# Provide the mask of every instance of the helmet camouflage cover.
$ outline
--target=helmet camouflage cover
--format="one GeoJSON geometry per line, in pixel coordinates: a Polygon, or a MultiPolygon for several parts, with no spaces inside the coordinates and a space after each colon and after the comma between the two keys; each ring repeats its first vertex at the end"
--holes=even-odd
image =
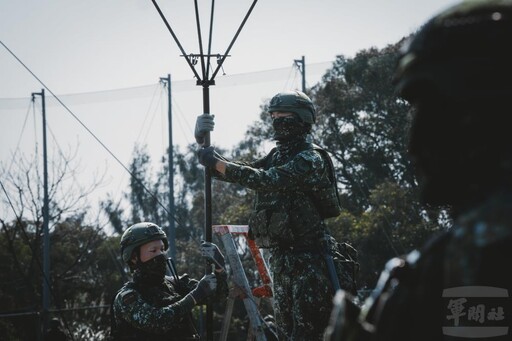
{"type": "Polygon", "coordinates": [[[408,100],[414,100],[416,96],[422,94],[424,86],[432,86],[444,95],[454,98],[488,98],[508,96],[512,95],[512,53],[509,45],[512,35],[512,0],[466,0],[443,11],[426,23],[405,45],[395,75],[395,84],[400,95],[408,100]]]}
{"type": "Polygon", "coordinates": [[[307,95],[300,91],[288,91],[276,94],[271,100],[268,108],[268,112],[289,112],[296,113],[303,122],[311,124],[315,123],[316,117],[316,113],[315,108],[311,100],[307,95]]]}
{"type": "Polygon", "coordinates": [[[131,260],[132,253],[137,247],[152,241],[158,240],[162,240],[166,250],[168,247],[168,241],[165,233],[162,228],[157,225],[153,223],[147,222],[142,222],[133,225],[128,228],[123,234],[120,242],[122,258],[125,263],[127,263],[131,260]]]}

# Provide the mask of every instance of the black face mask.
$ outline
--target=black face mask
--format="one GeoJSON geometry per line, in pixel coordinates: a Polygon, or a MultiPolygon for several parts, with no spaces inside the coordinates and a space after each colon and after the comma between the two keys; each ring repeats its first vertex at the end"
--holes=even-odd
{"type": "Polygon", "coordinates": [[[166,273],[166,257],[163,253],[145,262],[139,262],[139,263],[134,275],[134,279],[138,282],[141,282],[147,284],[158,284],[162,283],[166,273]]]}
{"type": "Polygon", "coordinates": [[[303,122],[295,116],[290,116],[286,117],[282,117],[274,118],[272,122],[273,127],[275,132],[274,135],[274,139],[282,142],[290,140],[296,137],[308,133],[309,129],[308,125],[303,122]]]}

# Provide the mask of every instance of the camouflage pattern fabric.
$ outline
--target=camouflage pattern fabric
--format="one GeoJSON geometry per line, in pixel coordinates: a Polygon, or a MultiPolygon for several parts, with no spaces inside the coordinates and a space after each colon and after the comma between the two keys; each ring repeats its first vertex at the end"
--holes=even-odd
{"type": "Polygon", "coordinates": [[[324,234],[325,227],[319,213],[310,197],[309,193],[320,187],[331,186],[325,163],[320,153],[314,150],[312,144],[305,142],[304,137],[283,143],[278,142],[276,151],[264,158],[253,163],[228,162],[226,169],[226,174],[221,180],[234,182],[251,189],[256,190],[256,199],[253,213],[249,223],[251,233],[259,247],[269,248],[280,247],[290,247],[313,248],[318,246],[318,242],[324,234]]]}
{"type": "MultiPolygon", "coordinates": [[[[325,260],[321,254],[308,252],[302,253],[282,252],[275,250],[272,254],[270,261],[270,269],[273,274],[274,311],[280,339],[287,340],[322,340],[324,331],[327,325],[332,308],[332,300],[334,292],[328,275],[325,260]]],[[[353,290],[353,279],[344,272],[340,277],[340,284],[347,290],[353,290]]]]}
{"type": "MultiPolygon", "coordinates": [[[[166,277],[162,284],[156,285],[147,285],[144,280],[137,277],[135,273],[133,282],[128,282],[120,289],[115,297],[112,308],[115,322],[115,330],[113,334],[115,340],[147,340],[157,337],[161,340],[192,340],[198,338],[189,314],[195,305],[194,299],[188,293],[197,285],[197,281],[185,275],[180,277],[180,286],[174,285],[170,277],[166,277]]],[[[227,292],[226,273],[217,276],[218,284],[215,298],[226,298],[227,292]]]]}
{"type": "MultiPolygon", "coordinates": [[[[259,247],[270,249],[270,270],[273,278],[274,310],[278,332],[282,340],[321,340],[332,308],[333,288],[330,282],[324,257],[321,248],[321,240],[327,233],[325,225],[310,195],[311,191],[328,186],[332,186],[325,160],[312,144],[307,142],[304,135],[286,142],[277,142],[276,150],[265,157],[252,163],[235,162],[225,159],[227,163],[225,176],[214,171],[214,176],[221,180],[236,183],[256,191],[256,199],[253,213],[250,220],[250,237],[254,238],[259,247]]],[[[333,248],[332,253],[337,268],[342,272],[338,273],[343,288],[351,291],[355,290],[353,271],[345,271],[348,263],[343,263],[347,258],[336,255],[333,248]]]]}
{"type": "Polygon", "coordinates": [[[448,335],[442,327],[456,327],[459,333],[464,333],[463,327],[479,327],[482,334],[496,327],[505,326],[509,329],[512,323],[510,296],[485,298],[474,296],[463,297],[465,290],[461,290],[460,297],[443,297],[444,290],[456,288],[474,288],[475,293],[490,297],[487,288],[505,289],[509,296],[512,291],[512,276],[500,265],[512,258],[512,194],[504,195],[500,194],[492,198],[480,206],[460,215],[451,230],[434,237],[419,252],[415,251],[405,257],[390,260],[386,266],[372,295],[366,300],[360,313],[354,314],[349,302],[342,300],[336,301],[326,335],[325,341],[407,341],[411,340],[424,341],[439,340],[452,341],[472,339],[479,340],[510,340],[510,331],[505,335],[489,337],[468,334],[458,337],[448,335]],[[457,312],[454,308],[454,302],[460,302],[457,326],[453,318],[457,312]]]}
{"type": "Polygon", "coordinates": [[[183,296],[176,292],[170,281],[167,279],[161,285],[148,287],[140,286],[133,282],[128,282],[120,290],[114,300],[113,307],[114,315],[117,327],[117,335],[118,339],[123,340],[142,338],[148,338],[152,335],[165,336],[165,340],[177,340],[181,337],[193,337],[194,331],[190,329],[186,320],[186,316],[192,309],[195,305],[194,299],[190,295],[183,296]]]}

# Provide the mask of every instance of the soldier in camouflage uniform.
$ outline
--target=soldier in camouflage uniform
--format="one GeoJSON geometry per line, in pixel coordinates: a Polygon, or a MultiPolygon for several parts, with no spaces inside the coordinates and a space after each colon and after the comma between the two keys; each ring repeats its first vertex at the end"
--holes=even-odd
{"type": "Polygon", "coordinates": [[[215,273],[206,275],[199,281],[191,279],[186,275],[175,277],[166,276],[167,258],[165,252],[168,247],[168,241],[164,232],[160,227],[152,223],[143,222],[132,225],[124,232],[120,242],[122,258],[128,265],[133,274],[133,280],[126,283],[115,296],[112,305],[113,316],[112,323],[112,335],[114,340],[153,340],[157,338],[161,340],[190,340],[199,338],[192,321],[190,313],[196,305],[203,304],[208,297],[213,296],[220,298],[227,296],[226,275],[223,268],[224,258],[215,244],[205,242],[201,246],[201,251],[204,256],[216,264],[215,273]]]}
{"type": "MultiPolygon", "coordinates": [[[[321,340],[332,306],[333,288],[326,263],[327,258],[333,259],[338,271],[334,275],[340,283],[341,287],[351,292],[355,292],[354,270],[355,264],[351,258],[329,234],[324,223],[324,218],[339,215],[340,208],[332,162],[327,152],[309,142],[307,136],[315,120],[315,109],[309,97],[297,90],[278,94],[271,99],[269,110],[278,146],[262,159],[250,163],[230,161],[216,153],[212,147],[201,148],[198,155],[201,164],[214,170],[214,176],[221,180],[236,183],[256,191],[254,211],[249,221],[249,236],[254,239],[259,247],[269,249],[270,256],[269,260],[273,283],[274,311],[278,332],[281,339],[298,340],[321,340]]],[[[197,118],[195,136],[198,143],[202,144],[206,133],[213,130],[213,116],[204,114],[197,118]]]]}
{"type": "Polygon", "coordinates": [[[512,308],[510,297],[512,293],[512,278],[508,262],[512,257],[512,141],[509,122],[512,93],[512,53],[510,46],[512,35],[512,0],[475,0],[462,2],[445,10],[426,23],[405,46],[396,71],[396,84],[399,94],[412,104],[414,112],[410,130],[409,151],[417,168],[422,200],[425,204],[447,206],[454,223],[451,229],[434,237],[420,250],[388,262],[373,294],[360,310],[345,299],[349,295],[339,292],[325,340],[361,341],[366,340],[421,341],[444,340],[512,340],[512,308]]]}

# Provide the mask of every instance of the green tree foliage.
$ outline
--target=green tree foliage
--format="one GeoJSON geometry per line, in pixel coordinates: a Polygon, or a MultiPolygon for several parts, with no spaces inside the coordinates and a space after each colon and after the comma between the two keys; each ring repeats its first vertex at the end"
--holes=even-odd
{"type": "Polygon", "coordinates": [[[161,180],[159,177],[155,180],[152,178],[151,159],[144,147],[135,147],[134,156],[129,168],[131,173],[130,182],[130,186],[131,190],[128,196],[131,206],[131,221],[137,222],[142,221],[151,221],[162,226],[162,215],[159,211],[160,207],[159,202],[158,188],[161,180]]]}
{"type": "Polygon", "coordinates": [[[420,248],[429,237],[440,230],[440,225],[427,219],[423,219],[420,213],[422,209],[415,201],[410,191],[391,182],[387,182],[378,186],[370,192],[369,203],[372,208],[360,214],[353,214],[346,210],[339,216],[328,221],[328,225],[338,241],[348,242],[358,250],[360,267],[358,279],[359,288],[363,290],[361,296],[368,294],[367,289],[373,288],[378,277],[386,261],[394,257],[405,254],[414,249],[420,248]]]}
{"type": "Polygon", "coordinates": [[[315,141],[329,151],[333,157],[341,190],[341,198],[344,214],[327,222],[337,239],[350,242],[358,249],[361,268],[359,279],[360,287],[373,287],[386,261],[420,247],[431,235],[439,230],[443,211],[421,207],[418,202],[418,190],[413,167],[407,155],[407,136],[409,105],[397,97],[393,89],[393,74],[398,54],[399,43],[380,50],[373,48],[361,51],[352,60],[339,55],[320,83],[310,91],[318,110],[317,124],[314,135],[315,141]]]}
{"type": "Polygon", "coordinates": [[[61,151],[57,159],[49,160],[49,206],[50,272],[46,279],[43,275],[43,220],[42,216],[43,182],[36,158],[30,160],[21,155],[14,162],[14,166],[7,171],[3,168],[1,173],[5,175],[2,181],[3,200],[9,203],[9,210],[15,214],[16,218],[10,222],[0,219],[0,334],[3,340],[36,340],[41,324],[40,316],[42,309],[42,282],[48,283],[50,288],[50,317],[60,317],[67,334],[72,335],[74,340],[95,340],[105,335],[109,325],[108,306],[110,298],[122,281],[123,274],[119,266],[117,257],[112,253],[112,245],[117,245],[116,237],[107,237],[99,224],[95,222],[87,222],[85,218],[88,208],[82,200],[100,184],[96,182],[84,189],[72,180],[79,169],[71,154],[64,155],[61,151]]]}
{"type": "Polygon", "coordinates": [[[411,166],[406,154],[407,129],[408,125],[407,114],[410,107],[395,96],[392,85],[393,73],[397,55],[397,45],[392,45],[382,50],[372,49],[360,51],[352,60],[339,55],[330,69],[319,84],[312,89],[312,94],[318,110],[317,125],[314,139],[331,152],[336,163],[338,178],[343,189],[342,201],[345,208],[354,213],[361,212],[368,208],[370,191],[384,181],[392,181],[414,189],[416,187],[411,166]]]}
{"type": "Polygon", "coordinates": [[[180,152],[176,147],[173,151],[174,177],[174,208],[170,208],[168,184],[169,175],[167,154],[162,159],[157,170],[151,168],[152,160],[145,146],[136,146],[133,153],[133,158],[130,164],[130,176],[129,189],[120,197],[114,198],[110,194],[101,204],[116,232],[121,235],[127,227],[137,222],[148,221],[156,223],[167,231],[170,219],[174,219],[177,239],[187,240],[191,238],[200,238],[203,224],[202,220],[203,212],[202,188],[204,187],[203,170],[197,165],[194,148],[191,144],[185,153],[180,152]]]}
{"type": "MultiPolygon", "coordinates": [[[[68,335],[72,333],[76,340],[92,340],[105,334],[109,326],[109,316],[108,307],[111,298],[123,281],[124,273],[117,256],[118,238],[106,236],[101,228],[84,223],[83,216],[74,216],[52,225],[50,236],[50,275],[49,279],[51,300],[50,315],[61,319],[68,335]],[[83,335],[90,335],[89,339],[83,335]]],[[[2,260],[0,275],[0,298],[2,314],[11,315],[1,321],[0,330],[12,330],[13,338],[4,340],[32,340],[37,338],[36,332],[40,322],[36,314],[41,311],[43,274],[42,265],[40,227],[32,222],[20,220],[12,223],[2,222],[2,232],[0,236],[0,256],[2,260]]]]}

